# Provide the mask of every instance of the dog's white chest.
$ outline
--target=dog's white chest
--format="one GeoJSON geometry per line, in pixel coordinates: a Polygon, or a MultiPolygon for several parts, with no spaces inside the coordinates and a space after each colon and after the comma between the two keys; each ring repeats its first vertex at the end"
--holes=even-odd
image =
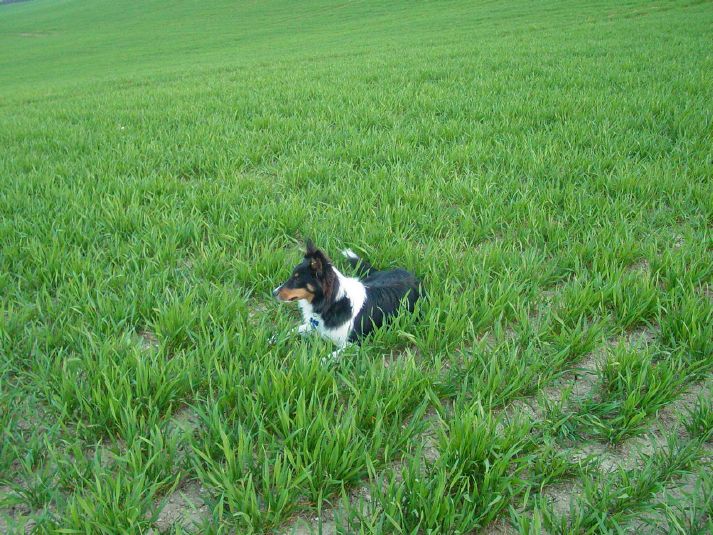
{"type": "Polygon", "coordinates": [[[343,324],[329,328],[326,327],[322,318],[319,314],[315,313],[311,303],[305,300],[300,300],[299,305],[303,316],[304,328],[318,332],[324,338],[330,340],[340,348],[346,347],[354,322],[355,318],[363,306],[366,300],[366,287],[357,279],[345,277],[337,272],[339,280],[339,292],[335,299],[348,298],[351,308],[351,315],[343,324]]]}
{"type": "Polygon", "coordinates": [[[327,328],[321,316],[313,311],[311,304],[305,300],[299,300],[299,304],[303,317],[303,323],[306,329],[317,332],[322,337],[331,341],[339,347],[343,347],[347,344],[350,331],[352,325],[352,321],[348,321],[341,325],[334,328],[327,328]]]}
{"type": "Polygon", "coordinates": [[[335,328],[326,328],[321,321],[317,327],[317,330],[322,337],[330,340],[339,347],[344,347],[347,343],[351,328],[351,322],[348,322],[335,328]]]}

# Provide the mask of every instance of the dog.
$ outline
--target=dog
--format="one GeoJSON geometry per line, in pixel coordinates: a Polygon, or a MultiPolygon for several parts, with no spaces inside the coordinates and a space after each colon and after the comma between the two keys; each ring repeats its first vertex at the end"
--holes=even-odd
{"type": "Polygon", "coordinates": [[[311,241],[307,241],[303,261],[294,268],[289,279],[273,290],[273,296],[280,301],[287,302],[297,301],[303,315],[303,323],[293,331],[302,335],[315,331],[324,338],[333,342],[339,348],[331,356],[337,358],[349,343],[358,343],[371,332],[381,326],[397,313],[403,304],[409,312],[413,312],[416,301],[424,295],[420,280],[404,269],[378,271],[348,248],[341,253],[355,270],[358,277],[347,277],[338,270],[324,252],[316,248],[311,241]]]}

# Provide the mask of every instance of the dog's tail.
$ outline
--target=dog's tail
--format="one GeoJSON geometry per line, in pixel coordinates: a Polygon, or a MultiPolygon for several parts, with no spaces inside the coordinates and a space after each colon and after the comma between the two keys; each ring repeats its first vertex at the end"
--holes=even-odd
{"type": "Polygon", "coordinates": [[[356,272],[357,276],[362,277],[367,277],[376,270],[369,262],[361,258],[355,253],[350,249],[346,249],[341,252],[343,256],[347,259],[351,266],[356,272]]]}

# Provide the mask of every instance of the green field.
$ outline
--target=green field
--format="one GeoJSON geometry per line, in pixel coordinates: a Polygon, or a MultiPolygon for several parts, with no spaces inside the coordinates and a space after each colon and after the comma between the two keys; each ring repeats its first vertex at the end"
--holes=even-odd
{"type": "Polygon", "coordinates": [[[712,533],[713,525],[713,3],[706,1],[376,1],[33,0],[0,7],[0,532],[18,533],[525,533],[712,533]],[[269,293],[300,259],[303,239],[312,238],[346,270],[338,251],[349,246],[381,268],[403,266],[421,276],[430,295],[417,316],[402,316],[330,366],[320,361],[335,348],[318,339],[268,340],[298,324],[296,308],[274,302],[269,293]]]}

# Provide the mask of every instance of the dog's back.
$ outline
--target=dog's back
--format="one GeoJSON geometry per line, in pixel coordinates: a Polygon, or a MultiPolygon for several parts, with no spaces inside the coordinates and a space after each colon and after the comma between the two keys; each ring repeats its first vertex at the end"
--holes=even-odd
{"type": "Polygon", "coordinates": [[[351,342],[379,327],[391,316],[395,315],[403,304],[409,312],[413,311],[416,302],[422,294],[420,282],[414,275],[403,269],[396,269],[384,271],[378,271],[368,264],[368,275],[361,280],[366,289],[367,299],[355,319],[354,324],[354,329],[350,337],[351,342]]]}

